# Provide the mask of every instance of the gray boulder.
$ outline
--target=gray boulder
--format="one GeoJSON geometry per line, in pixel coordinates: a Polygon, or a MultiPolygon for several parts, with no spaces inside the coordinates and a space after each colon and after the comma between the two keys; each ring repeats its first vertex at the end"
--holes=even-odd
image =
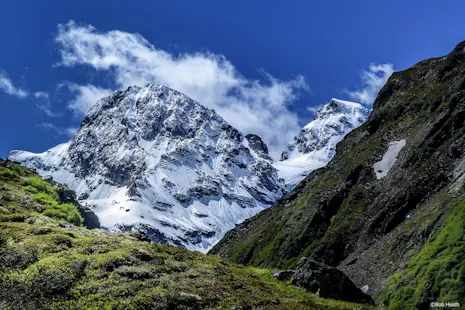
{"type": "Polygon", "coordinates": [[[273,275],[276,279],[280,281],[284,281],[291,280],[295,273],[295,271],[293,270],[282,270],[280,271],[273,274],[275,275],[273,275]]]}
{"type": "Polygon", "coordinates": [[[299,262],[296,270],[291,282],[294,285],[304,288],[309,291],[316,293],[321,297],[354,302],[374,304],[372,298],[368,295],[364,293],[341,271],[333,267],[320,263],[308,258],[304,257],[299,262]]]}

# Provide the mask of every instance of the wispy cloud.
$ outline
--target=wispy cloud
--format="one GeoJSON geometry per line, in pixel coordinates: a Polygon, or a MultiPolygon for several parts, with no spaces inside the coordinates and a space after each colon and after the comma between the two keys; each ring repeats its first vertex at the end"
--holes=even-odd
{"type": "Polygon", "coordinates": [[[68,108],[73,111],[74,114],[81,116],[87,112],[98,100],[111,94],[112,92],[111,90],[103,88],[93,85],[89,84],[85,85],[80,85],[69,82],[60,84],[60,87],[67,87],[71,92],[75,94],[74,100],[73,98],[68,105],[68,108]]]}
{"type": "Polygon", "coordinates": [[[0,70],[0,90],[10,95],[15,96],[21,99],[25,99],[30,95],[27,91],[17,87],[15,87],[11,80],[6,73],[6,72],[0,70]]]}
{"type": "Polygon", "coordinates": [[[53,132],[59,135],[63,135],[69,138],[73,137],[77,131],[79,129],[75,127],[60,127],[50,123],[44,123],[46,122],[36,125],[39,127],[45,130],[53,132]]]}
{"type": "Polygon", "coordinates": [[[358,90],[352,91],[347,92],[352,99],[361,103],[368,105],[372,105],[379,91],[385,84],[394,71],[394,68],[392,64],[370,64],[368,70],[364,70],[361,75],[362,83],[362,88],[358,90]]]}
{"type": "Polygon", "coordinates": [[[8,94],[16,97],[20,99],[24,99],[33,98],[38,100],[34,100],[37,107],[49,116],[54,117],[61,116],[53,111],[50,103],[49,94],[45,92],[36,92],[32,93],[24,89],[16,87],[8,76],[5,71],[0,71],[0,90],[8,94]]]}
{"type": "Polygon", "coordinates": [[[49,94],[45,92],[36,92],[33,94],[35,98],[39,100],[37,101],[36,102],[36,106],[41,110],[47,115],[51,117],[58,117],[62,116],[62,115],[53,111],[52,108],[50,101],[49,94]]]}
{"type": "MultiPolygon", "coordinates": [[[[120,89],[130,85],[144,85],[151,82],[156,82],[175,89],[191,97],[207,107],[214,109],[233,126],[245,133],[254,133],[259,135],[267,142],[273,155],[278,156],[299,129],[298,116],[287,107],[298,98],[299,91],[307,89],[304,78],[300,75],[289,81],[283,81],[263,72],[264,82],[248,79],[239,73],[232,63],[223,56],[209,52],[175,55],[155,47],[139,34],[118,31],[100,32],[90,25],[79,25],[71,21],[66,24],[58,26],[56,41],[59,45],[61,58],[60,65],[71,67],[78,65],[86,65],[98,70],[109,72],[113,76],[115,85],[120,89]]],[[[78,94],[75,99],[68,108],[83,114],[100,98],[110,91],[93,85],[75,85],[71,88],[78,94]]]]}

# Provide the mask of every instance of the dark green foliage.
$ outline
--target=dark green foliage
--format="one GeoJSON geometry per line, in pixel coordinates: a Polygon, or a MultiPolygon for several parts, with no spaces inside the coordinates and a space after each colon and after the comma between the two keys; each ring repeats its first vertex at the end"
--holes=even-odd
{"type": "Polygon", "coordinates": [[[18,173],[13,170],[11,170],[7,168],[0,168],[0,179],[9,180],[19,180],[19,176],[18,173]]]}
{"type": "Polygon", "coordinates": [[[59,219],[63,219],[72,224],[77,225],[77,226],[82,225],[83,219],[78,210],[76,206],[72,204],[61,204],[59,205],[53,205],[49,207],[46,208],[43,212],[44,215],[54,218],[59,219]]]}
{"type": "Polygon", "coordinates": [[[29,189],[30,192],[30,187],[34,188],[39,192],[42,194],[45,194],[49,196],[54,200],[57,201],[59,198],[57,192],[57,188],[52,186],[44,181],[40,176],[32,176],[28,178],[21,181],[21,185],[29,189]]]}
{"type": "Polygon", "coordinates": [[[25,179],[21,180],[21,184],[24,190],[33,194],[32,196],[35,200],[43,205],[43,214],[52,218],[64,220],[77,226],[82,225],[83,219],[79,211],[77,206],[69,203],[61,204],[59,202],[58,188],[47,183],[39,176],[32,176],[25,179]]]}

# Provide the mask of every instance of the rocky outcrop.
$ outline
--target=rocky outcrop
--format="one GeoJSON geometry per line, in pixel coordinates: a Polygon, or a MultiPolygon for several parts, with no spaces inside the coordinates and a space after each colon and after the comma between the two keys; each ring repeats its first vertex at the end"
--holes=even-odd
{"type": "Polygon", "coordinates": [[[292,278],[291,283],[297,286],[304,288],[317,294],[321,297],[340,300],[362,303],[368,303],[373,304],[372,298],[364,293],[341,271],[337,269],[315,261],[306,257],[302,257],[297,265],[295,273],[292,278]]]}
{"type": "Polygon", "coordinates": [[[267,146],[262,140],[260,137],[254,134],[249,134],[245,136],[245,137],[248,143],[249,148],[254,151],[258,154],[265,159],[269,160],[273,160],[272,159],[269,155],[267,146]]]}
{"type": "Polygon", "coordinates": [[[295,270],[282,270],[280,271],[273,274],[273,275],[277,280],[282,281],[286,281],[291,280],[295,273],[295,270]]]}

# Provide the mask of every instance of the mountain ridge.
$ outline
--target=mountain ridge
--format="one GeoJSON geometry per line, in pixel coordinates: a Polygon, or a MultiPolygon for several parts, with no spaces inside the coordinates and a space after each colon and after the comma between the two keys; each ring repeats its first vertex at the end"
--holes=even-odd
{"type": "Polygon", "coordinates": [[[358,103],[332,98],[327,104],[323,105],[316,110],[313,116],[313,120],[303,127],[298,134],[282,153],[280,161],[276,161],[273,165],[279,172],[280,176],[284,178],[289,188],[294,187],[312,171],[325,166],[334,157],[336,145],[342,140],[345,135],[365,122],[369,114],[369,110],[365,107],[358,103]]]}
{"type": "Polygon", "coordinates": [[[98,101],[83,119],[80,129],[72,140],[40,154],[12,150],[8,158],[38,170],[43,175],[49,174],[76,191],[81,202],[85,203],[99,216],[102,226],[111,229],[128,230],[137,229],[143,231],[155,242],[176,244],[199,250],[205,251],[229,229],[237,223],[270,205],[286,191],[285,187],[271,164],[265,144],[255,136],[245,136],[227,123],[212,110],[206,108],[177,91],[153,83],[142,87],[133,86],[98,101]],[[255,149],[249,148],[249,142],[255,149]]]}
{"type": "Polygon", "coordinates": [[[425,308],[439,297],[463,302],[463,279],[443,285],[435,280],[446,281],[463,269],[463,248],[452,248],[453,254],[448,254],[449,249],[435,248],[438,256],[421,255],[424,244],[431,244],[440,233],[448,229],[445,225],[452,214],[456,213],[464,199],[465,123],[465,42],[461,42],[449,55],[423,61],[406,70],[394,73],[378,94],[372,113],[364,124],[349,133],[336,147],[336,155],[326,167],[314,171],[291,191],[270,208],[247,220],[229,232],[210,252],[246,265],[281,268],[293,268],[302,255],[342,269],[360,287],[368,287],[367,291],[377,302],[392,307],[409,305],[413,308],[425,308]],[[420,268],[423,282],[417,287],[403,283],[414,283],[416,278],[404,278],[413,273],[412,268],[420,268]],[[387,159],[393,163],[386,166],[385,176],[378,178],[375,164],[387,159]],[[419,266],[413,263],[419,255],[430,257],[419,266]],[[395,154],[389,154],[389,148],[394,142],[399,146],[395,154]],[[451,264],[451,269],[441,268],[445,264],[451,264]],[[437,261],[444,256],[444,261],[437,261]]]}

